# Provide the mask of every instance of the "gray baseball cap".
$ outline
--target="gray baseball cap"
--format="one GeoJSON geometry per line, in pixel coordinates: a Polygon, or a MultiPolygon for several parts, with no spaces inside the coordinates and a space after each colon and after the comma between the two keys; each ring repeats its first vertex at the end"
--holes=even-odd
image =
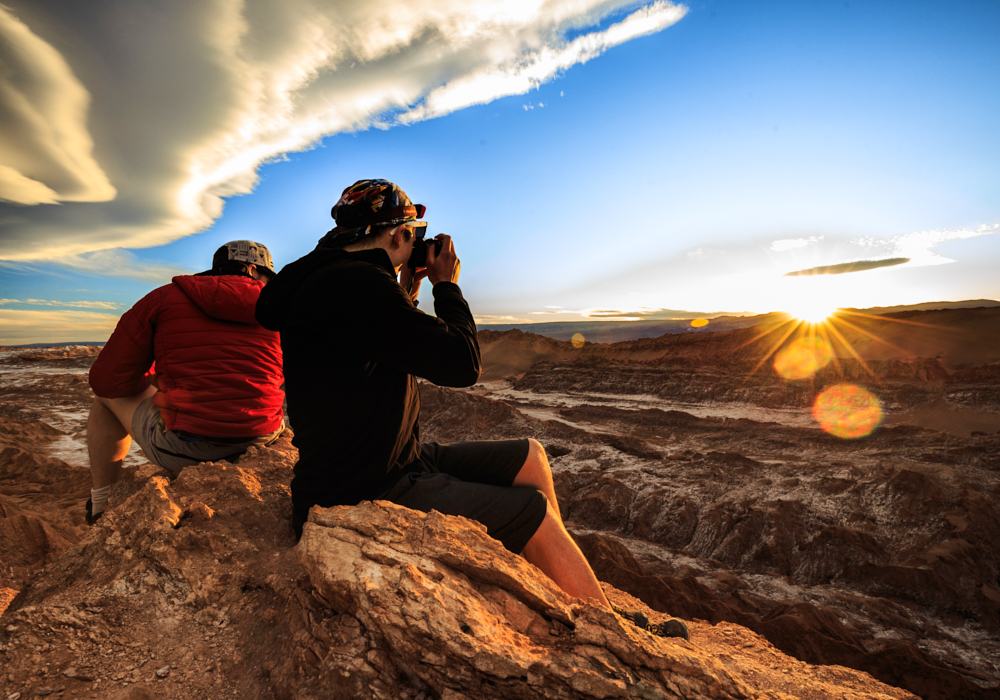
{"type": "Polygon", "coordinates": [[[216,252],[213,257],[213,269],[218,268],[227,261],[235,261],[253,264],[267,272],[272,276],[276,274],[273,268],[273,264],[270,252],[263,244],[248,240],[236,240],[224,244],[216,252]]]}

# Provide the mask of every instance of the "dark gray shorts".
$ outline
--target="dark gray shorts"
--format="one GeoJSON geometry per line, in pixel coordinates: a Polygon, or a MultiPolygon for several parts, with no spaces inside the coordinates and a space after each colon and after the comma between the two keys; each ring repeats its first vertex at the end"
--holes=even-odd
{"type": "Polygon", "coordinates": [[[436,510],[444,514],[464,516],[486,525],[488,534],[501,542],[511,552],[520,553],[541,524],[546,514],[547,500],[543,493],[531,487],[512,486],[513,480],[527,459],[529,447],[528,440],[462,442],[445,445],[431,443],[422,445],[421,458],[406,467],[407,473],[397,483],[377,498],[425,512],[436,510]]]}
{"type": "Polygon", "coordinates": [[[252,445],[266,445],[276,440],[283,430],[283,426],[274,433],[234,445],[222,445],[210,442],[198,436],[167,430],[163,419],[157,407],[152,404],[150,396],[140,403],[133,414],[131,434],[149,461],[175,474],[179,474],[184,467],[206,462],[211,462],[238,457],[252,445]]]}

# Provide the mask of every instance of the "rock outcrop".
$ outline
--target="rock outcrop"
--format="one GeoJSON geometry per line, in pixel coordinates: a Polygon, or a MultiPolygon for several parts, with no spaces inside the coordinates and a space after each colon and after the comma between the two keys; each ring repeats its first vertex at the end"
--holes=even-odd
{"type": "MultiPolygon", "coordinates": [[[[237,464],[209,463],[186,469],[173,483],[152,467],[135,471],[115,489],[112,508],[77,546],[34,574],[3,616],[0,631],[1,697],[195,698],[559,698],[840,698],[849,693],[869,698],[912,698],[909,694],[847,669],[813,666],[785,657],[759,636],[737,627],[692,622],[692,642],[654,637],[605,610],[567,597],[537,570],[487,536],[481,526],[459,518],[419,513],[382,502],[315,511],[297,548],[288,523],[288,483],[294,456],[287,443],[251,452],[237,464]]],[[[609,586],[608,593],[618,604],[644,610],[655,622],[663,617],[609,586]]]]}
{"type": "MultiPolygon", "coordinates": [[[[558,341],[532,342],[524,377],[459,391],[422,386],[422,437],[428,441],[537,437],[552,461],[563,517],[617,605],[641,610],[655,622],[671,614],[689,621],[693,644],[654,638],[578,601],[567,601],[528,565],[491,544],[469,523],[400,511],[384,504],[319,512],[297,551],[288,522],[288,482],[295,452],[286,441],[232,463],[200,465],[171,482],[136,454],[112,498],[113,508],[93,530],[84,526],[82,506],[89,489],[84,440],[91,349],[0,353],[0,612],[9,606],[0,623],[0,696],[247,698],[471,697],[477,695],[594,697],[599,677],[625,693],[676,693],[669,685],[737,697],[910,697],[901,687],[931,700],[1000,698],[1000,453],[998,379],[992,321],[973,309],[946,319],[917,314],[902,320],[925,324],[914,342],[941,355],[893,355],[873,341],[860,353],[875,379],[854,359],[797,384],[777,377],[750,343],[761,329],[579,348],[558,341]],[[822,383],[850,376],[887,399],[884,425],[867,437],[846,441],[818,430],[805,404],[822,383]],[[476,563],[489,554],[502,564],[501,575],[476,563]],[[658,659],[671,659],[684,683],[665,672],[658,659]],[[981,324],[986,344],[968,336],[969,323],[981,324]],[[548,351],[566,354],[547,366],[536,363],[548,351]],[[434,554],[416,557],[417,542],[434,554]]],[[[502,333],[503,351],[518,355],[518,338],[502,333]]],[[[870,333],[882,319],[855,321],[870,333]]],[[[497,376],[508,377],[515,364],[498,365],[497,376]]]]}

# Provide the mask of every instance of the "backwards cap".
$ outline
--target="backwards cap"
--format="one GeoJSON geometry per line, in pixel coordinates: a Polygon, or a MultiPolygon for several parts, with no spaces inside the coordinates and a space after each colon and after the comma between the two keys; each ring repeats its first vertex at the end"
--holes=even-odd
{"type": "Polygon", "coordinates": [[[248,240],[236,240],[224,244],[214,253],[212,265],[214,269],[219,269],[228,261],[234,261],[253,264],[274,276],[273,264],[270,252],[264,245],[248,240]]]}
{"type": "Polygon", "coordinates": [[[394,183],[380,179],[367,179],[358,181],[344,190],[340,198],[330,211],[337,224],[335,228],[327,233],[321,241],[325,245],[341,246],[353,243],[369,233],[372,226],[393,226],[417,220],[424,216],[426,209],[423,205],[413,204],[408,196],[394,183]]]}

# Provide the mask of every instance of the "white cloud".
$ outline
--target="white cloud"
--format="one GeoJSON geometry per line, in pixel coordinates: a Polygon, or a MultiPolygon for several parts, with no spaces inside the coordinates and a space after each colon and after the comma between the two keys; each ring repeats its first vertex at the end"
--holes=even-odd
{"type": "Polygon", "coordinates": [[[119,249],[107,249],[84,254],[66,256],[48,261],[64,266],[81,273],[135,279],[155,284],[167,284],[174,276],[192,274],[193,270],[185,269],[170,265],[144,262],[128,251],[119,249]]]}
{"type": "Polygon", "coordinates": [[[506,315],[474,315],[474,320],[478,325],[507,324],[523,322],[525,320],[516,316],[506,315]]]}
{"type": "Polygon", "coordinates": [[[119,319],[119,315],[84,311],[0,309],[0,346],[18,345],[32,343],[59,342],[98,342],[108,340],[119,319]]]}
{"type": "Polygon", "coordinates": [[[344,131],[408,124],[503,96],[526,93],[564,71],[630,39],[664,29],[682,18],[687,8],[656,0],[606,28],[586,32],[614,13],[636,7],[633,0],[374,0],[362,4],[345,0],[208,0],[198,3],[122,3],[103,0],[63,5],[55,12],[28,0],[8,0],[24,21],[4,11],[3,39],[20,37],[20,43],[0,56],[16,58],[23,84],[4,83],[0,96],[0,112],[9,113],[23,94],[34,99],[36,119],[21,118],[17,138],[32,145],[31,150],[0,143],[0,188],[23,205],[17,211],[28,223],[14,226],[0,204],[0,259],[31,260],[78,256],[109,248],[137,248],[161,245],[208,227],[222,212],[224,197],[252,191],[260,164],[313,145],[324,136],[344,131]],[[64,202],[107,199],[118,196],[105,204],[73,204],[64,202]]]}
{"type": "Polygon", "coordinates": [[[0,5],[0,66],[0,117],[4,125],[0,132],[0,199],[24,205],[49,204],[62,201],[99,202],[112,199],[116,192],[92,154],[94,144],[86,125],[90,96],[58,51],[35,34],[15,16],[0,5]]]}
{"type": "MultiPolygon", "coordinates": [[[[488,102],[501,96],[524,94],[574,65],[586,62],[598,56],[607,49],[637,37],[661,30],[679,21],[687,11],[684,7],[660,0],[633,13],[624,20],[611,26],[607,30],[583,35],[564,45],[557,41],[550,44],[533,47],[526,53],[510,53],[506,61],[489,63],[430,92],[422,104],[401,115],[400,122],[409,123],[432,117],[442,116],[461,108],[488,102]]],[[[535,32],[539,27],[533,26],[530,31],[535,32]]],[[[525,105],[526,110],[534,107],[525,105]]]]}
{"type": "Polygon", "coordinates": [[[770,250],[776,252],[782,252],[797,249],[804,248],[823,239],[825,236],[819,235],[806,238],[786,239],[777,240],[773,241],[770,250]]]}
{"type": "Polygon", "coordinates": [[[948,241],[968,239],[988,235],[1000,234],[1000,223],[981,225],[975,228],[935,229],[916,232],[886,238],[864,237],[853,239],[853,243],[868,248],[885,251],[889,256],[909,258],[908,267],[936,265],[957,262],[934,251],[936,247],[948,241]]]}
{"type": "Polygon", "coordinates": [[[0,299],[0,305],[21,304],[39,306],[52,306],[76,308],[105,309],[103,310],[116,310],[122,307],[122,304],[112,302],[92,301],[64,301],[31,299],[0,299]]]}

